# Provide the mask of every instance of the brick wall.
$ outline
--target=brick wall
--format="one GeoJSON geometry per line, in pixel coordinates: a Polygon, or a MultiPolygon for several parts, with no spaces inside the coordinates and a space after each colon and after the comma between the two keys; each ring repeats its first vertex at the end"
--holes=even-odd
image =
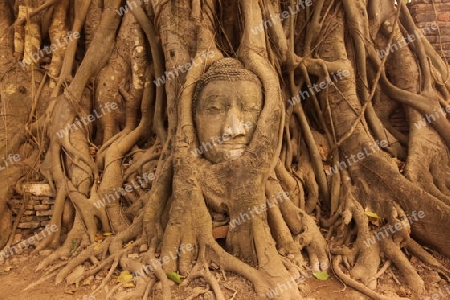
{"type": "Polygon", "coordinates": [[[426,37],[434,47],[439,54],[449,62],[450,62],[450,0],[414,0],[408,5],[415,22],[418,27],[424,27],[428,23],[438,22],[439,30],[433,30],[426,34],[426,37]]]}
{"type": "Polygon", "coordinates": [[[18,216],[25,202],[26,204],[25,209],[21,217],[17,227],[18,231],[27,230],[32,230],[45,227],[49,222],[52,215],[55,201],[54,196],[48,184],[34,183],[27,183],[23,185],[24,199],[13,199],[9,201],[12,207],[13,217],[13,222],[16,222],[18,216]]]}

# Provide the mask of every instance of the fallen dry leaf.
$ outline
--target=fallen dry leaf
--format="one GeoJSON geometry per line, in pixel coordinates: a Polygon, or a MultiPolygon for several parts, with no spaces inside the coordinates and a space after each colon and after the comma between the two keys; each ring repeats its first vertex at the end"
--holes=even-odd
{"type": "Polygon", "coordinates": [[[117,279],[118,284],[119,283],[123,283],[124,285],[129,282],[133,281],[133,275],[128,271],[122,271],[117,279]]]}
{"type": "Polygon", "coordinates": [[[134,288],[135,286],[134,282],[132,281],[125,283],[122,285],[124,288],[134,288]]]}

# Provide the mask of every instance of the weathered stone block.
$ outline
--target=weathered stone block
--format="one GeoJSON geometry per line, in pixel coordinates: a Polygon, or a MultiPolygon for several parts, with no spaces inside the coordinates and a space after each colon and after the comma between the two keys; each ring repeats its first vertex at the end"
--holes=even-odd
{"type": "Polygon", "coordinates": [[[24,184],[23,185],[23,189],[25,193],[27,193],[31,194],[35,196],[50,196],[50,197],[54,196],[53,192],[51,191],[50,186],[49,184],[39,183],[26,183],[24,184]]]}
{"type": "Polygon", "coordinates": [[[36,216],[51,216],[53,214],[53,210],[47,210],[43,211],[36,211],[36,216]]]}
{"type": "Polygon", "coordinates": [[[24,216],[19,220],[22,222],[27,222],[34,221],[32,220],[36,217],[32,216],[24,216]]]}
{"type": "Polygon", "coordinates": [[[41,227],[44,227],[50,223],[49,219],[48,221],[41,221],[40,224],[41,227]]]}
{"type": "Polygon", "coordinates": [[[53,198],[47,197],[41,197],[41,203],[44,204],[54,204],[55,200],[53,198]]]}
{"type": "Polygon", "coordinates": [[[30,222],[26,222],[20,223],[18,224],[18,228],[23,229],[34,229],[39,227],[40,226],[40,222],[36,221],[32,221],[30,222]]]}
{"type": "Polygon", "coordinates": [[[50,205],[35,205],[34,207],[36,211],[47,210],[51,209],[50,208],[50,205]]]}

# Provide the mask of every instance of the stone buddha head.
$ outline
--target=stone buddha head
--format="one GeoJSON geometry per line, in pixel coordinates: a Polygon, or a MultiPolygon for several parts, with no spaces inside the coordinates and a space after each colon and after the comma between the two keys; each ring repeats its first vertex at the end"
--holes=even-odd
{"type": "Polygon", "coordinates": [[[197,83],[193,99],[193,117],[199,142],[199,147],[205,158],[214,163],[218,163],[238,158],[242,155],[252,138],[263,103],[263,96],[261,83],[257,76],[244,68],[243,64],[234,58],[223,58],[210,66],[197,83]]]}

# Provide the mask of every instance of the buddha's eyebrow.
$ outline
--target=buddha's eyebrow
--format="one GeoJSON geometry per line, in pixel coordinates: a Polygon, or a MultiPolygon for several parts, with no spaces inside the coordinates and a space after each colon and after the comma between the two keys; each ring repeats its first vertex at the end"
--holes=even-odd
{"type": "Polygon", "coordinates": [[[209,101],[218,100],[222,100],[226,98],[226,96],[219,94],[213,94],[203,99],[203,101],[206,105],[209,101]]]}
{"type": "MultiPolygon", "coordinates": [[[[240,97],[239,100],[241,100],[242,103],[255,103],[259,102],[258,96],[253,94],[249,94],[247,95],[243,96],[245,97],[240,97]]],[[[262,100],[261,101],[262,103],[262,100]]]]}

